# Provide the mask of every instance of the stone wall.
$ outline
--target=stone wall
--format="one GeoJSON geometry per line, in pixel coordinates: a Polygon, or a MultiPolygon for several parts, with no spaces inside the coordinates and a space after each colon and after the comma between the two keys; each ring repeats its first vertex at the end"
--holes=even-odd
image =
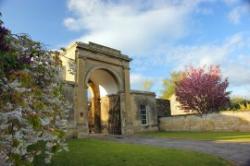
{"type": "Polygon", "coordinates": [[[63,93],[66,100],[71,104],[72,104],[72,109],[70,110],[68,119],[70,123],[70,125],[73,125],[74,123],[74,112],[73,108],[74,98],[74,84],[71,82],[65,82],[64,86],[63,87],[63,93]]]}
{"type": "Polygon", "coordinates": [[[201,117],[197,115],[186,115],[167,117],[160,118],[160,130],[165,131],[246,131],[250,132],[250,111],[223,111],[225,112],[207,114],[201,117]]]}
{"type": "Polygon", "coordinates": [[[71,105],[72,103],[72,108],[69,112],[68,121],[68,130],[66,134],[69,137],[76,137],[77,133],[76,132],[76,124],[74,118],[74,108],[73,110],[74,106],[74,83],[73,83],[69,81],[65,82],[65,83],[63,87],[63,93],[66,101],[67,100],[71,105]]]}

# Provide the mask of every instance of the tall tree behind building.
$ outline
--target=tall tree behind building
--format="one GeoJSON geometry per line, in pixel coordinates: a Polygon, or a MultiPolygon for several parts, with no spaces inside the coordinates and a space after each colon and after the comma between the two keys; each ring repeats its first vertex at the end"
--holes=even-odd
{"type": "Polygon", "coordinates": [[[169,99],[175,92],[176,84],[177,83],[182,80],[185,76],[185,73],[183,72],[175,72],[171,73],[171,74],[169,79],[167,79],[163,80],[163,88],[161,98],[165,99],[169,99]]]}

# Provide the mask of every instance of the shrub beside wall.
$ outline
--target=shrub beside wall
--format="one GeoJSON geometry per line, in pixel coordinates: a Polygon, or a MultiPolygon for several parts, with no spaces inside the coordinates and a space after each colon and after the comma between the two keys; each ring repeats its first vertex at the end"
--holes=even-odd
{"type": "Polygon", "coordinates": [[[160,130],[165,131],[246,131],[250,132],[250,111],[222,111],[224,112],[217,113],[213,113],[205,115],[201,117],[196,115],[186,115],[180,116],[164,117],[160,118],[160,130]]]}

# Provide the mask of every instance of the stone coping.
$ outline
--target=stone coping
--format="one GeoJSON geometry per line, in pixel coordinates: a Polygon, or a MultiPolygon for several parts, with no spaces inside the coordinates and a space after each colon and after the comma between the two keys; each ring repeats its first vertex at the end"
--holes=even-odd
{"type": "Polygon", "coordinates": [[[149,95],[155,96],[157,95],[153,92],[147,91],[135,90],[131,90],[130,93],[132,94],[136,94],[149,95]]]}

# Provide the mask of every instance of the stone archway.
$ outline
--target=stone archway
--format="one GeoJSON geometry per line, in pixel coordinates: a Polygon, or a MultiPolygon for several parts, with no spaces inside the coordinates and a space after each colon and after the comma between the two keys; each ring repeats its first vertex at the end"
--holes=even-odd
{"type": "MultiPolygon", "coordinates": [[[[129,67],[129,63],[131,60],[128,56],[124,55],[118,50],[117,50],[90,42],[89,44],[81,43],[76,43],[69,48],[67,50],[68,57],[74,57],[76,71],[74,77],[70,76],[69,78],[73,80],[75,85],[74,90],[74,120],[76,127],[78,133],[89,133],[89,122],[93,123],[93,119],[89,121],[89,116],[88,87],[92,86],[92,91],[98,91],[100,100],[102,99],[101,90],[99,84],[102,85],[100,82],[102,80],[95,80],[94,78],[99,78],[98,76],[93,78],[93,74],[94,75],[98,75],[98,70],[100,75],[106,75],[105,78],[110,77],[106,82],[102,88],[107,92],[105,96],[109,98],[107,102],[113,100],[109,105],[109,113],[114,115],[108,116],[109,118],[109,123],[106,123],[106,129],[108,133],[119,133],[124,134],[129,133],[133,133],[133,122],[131,117],[134,113],[131,113],[130,105],[130,90],[129,67]],[[110,117],[116,117],[116,109],[119,109],[120,119],[119,125],[117,124],[115,119],[110,117]],[[111,85],[113,84],[109,81],[113,79],[115,84],[111,85]],[[91,86],[88,83],[92,82],[91,86]],[[114,127],[116,126],[121,126],[119,127],[114,127]]],[[[93,95],[93,96],[98,104],[98,92],[97,95],[93,95]]],[[[100,109],[105,110],[101,108],[104,105],[100,104],[100,109]]],[[[101,131],[104,131],[102,124],[101,126],[101,131]]],[[[95,108],[99,107],[96,103],[95,108]]],[[[102,116],[100,112],[100,116],[102,116]]]]}
{"type": "Polygon", "coordinates": [[[120,85],[116,74],[108,69],[98,67],[94,67],[96,68],[91,69],[87,75],[84,82],[88,84],[88,125],[89,133],[102,133],[117,134],[121,134],[121,124],[120,101],[120,85]]]}
{"type": "Polygon", "coordinates": [[[98,133],[123,134],[132,134],[136,131],[153,130],[158,129],[157,113],[155,109],[155,94],[150,92],[130,91],[130,71],[129,64],[131,60],[128,56],[121,53],[121,51],[91,42],[87,43],[77,42],[68,46],[60,55],[63,67],[61,75],[65,82],[64,92],[70,103],[72,103],[74,107],[69,111],[69,125],[68,129],[72,133],[68,135],[75,135],[80,137],[91,132],[98,133]],[[148,120],[147,124],[142,123],[140,112],[144,112],[139,109],[139,104],[145,106],[147,112],[142,115],[148,120]]]}

